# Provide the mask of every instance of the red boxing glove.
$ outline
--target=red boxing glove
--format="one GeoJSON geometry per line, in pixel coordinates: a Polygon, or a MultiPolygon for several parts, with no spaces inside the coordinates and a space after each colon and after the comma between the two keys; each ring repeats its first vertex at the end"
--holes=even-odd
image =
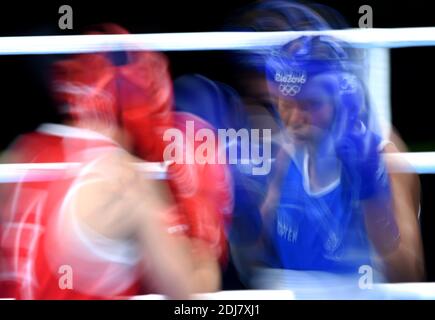
{"type": "MultiPolygon", "coordinates": [[[[217,141],[215,141],[215,163],[210,163],[200,164],[195,160],[193,164],[183,163],[174,163],[168,166],[168,172],[169,182],[181,211],[186,216],[189,228],[188,233],[191,237],[197,238],[206,242],[220,259],[222,263],[225,261],[227,252],[227,241],[225,232],[225,228],[231,216],[233,203],[232,194],[230,186],[230,174],[226,165],[217,163],[218,154],[217,141]]],[[[195,152],[202,143],[201,141],[192,141],[185,131],[186,125],[186,121],[194,121],[194,133],[203,128],[213,129],[208,123],[197,117],[188,113],[175,112],[175,127],[184,133],[184,142],[182,146],[183,159],[186,159],[186,152],[192,151],[195,152]],[[193,144],[193,148],[189,148],[188,144],[193,144]]],[[[194,154],[190,156],[194,159],[194,154]]]]}

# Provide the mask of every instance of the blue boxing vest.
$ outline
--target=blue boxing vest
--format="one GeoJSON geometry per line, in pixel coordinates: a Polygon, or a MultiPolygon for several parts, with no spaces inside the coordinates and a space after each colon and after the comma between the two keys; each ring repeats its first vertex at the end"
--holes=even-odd
{"type": "Polygon", "coordinates": [[[317,193],[310,192],[304,181],[304,175],[292,159],[282,182],[280,200],[277,205],[270,230],[275,257],[268,259],[269,267],[299,270],[312,270],[339,273],[358,273],[359,268],[363,265],[371,265],[372,249],[367,235],[361,203],[357,195],[341,173],[337,181],[321,192],[317,193]]]}

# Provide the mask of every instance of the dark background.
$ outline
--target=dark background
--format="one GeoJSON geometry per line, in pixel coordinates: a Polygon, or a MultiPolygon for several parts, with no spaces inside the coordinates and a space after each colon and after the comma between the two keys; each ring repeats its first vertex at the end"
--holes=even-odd
{"type": "MultiPolygon", "coordinates": [[[[101,22],[116,22],[126,27],[134,33],[218,31],[227,17],[237,9],[253,2],[248,0],[210,1],[133,1],[129,0],[115,1],[12,1],[6,0],[1,3],[0,12],[0,36],[79,34],[84,27],[101,22]],[[68,4],[72,6],[74,14],[74,28],[71,32],[58,29],[58,8],[63,4],[68,4]]],[[[434,105],[433,98],[433,76],[435,72],[435,47],[391,49],[391,91],[393,123],[412,151],[435,151],[435,126],[432,117],[434,105]]],[[[58,120],[50,99],[47,88],[47,71],[51,62],[60,57],[46,55],[33,56],[0,56],[0,129],[0,150],[4,149],[19,134],[33,129],[42,122],[58,120]]],[[[430,6],[431,1],[415,0],[404,3],[391,0],[378,1],[356,0],[316,0],[341,12],[351,27],[358,27],[359,14],[358,10],[361,5],[368,4],[372,6],[374,15],[374,27],[386,28],[435,26],[435,11],[430,6]]],[[[226,70],[217,52],[178,52],[169,54],[173,77],[189,72],[200,72],[213,79],[224,79],[226,70]]],[[[435,190],[435,175],[421,175],[422,193],[422,225],[428,276],[428,280],[435,281],[435,203],[433,194],[435,190]]]]}

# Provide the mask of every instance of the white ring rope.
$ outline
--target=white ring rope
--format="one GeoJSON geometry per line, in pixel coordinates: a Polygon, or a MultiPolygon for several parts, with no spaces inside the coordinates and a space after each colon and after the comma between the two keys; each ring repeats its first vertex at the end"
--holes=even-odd
{"type": "Polygon", "coordinates": [[[144,50],[169,51],[198,50],[241,50],[258,49],[280,45],[304,35],[327,35],[336,37],[355,46],[368,48],[379,47],[393,48],[419,46],[435,46],[435,27],[422,27],[420,28],[399,28],[383,29],[377,28],[313,31],[287,31],[265,32],[214,32],[180,33],[133,34],[111,35],[80,35],[0,37],[0,55],[23,54],[57,54],[125,50],[133,51],[144,50]]]}
{"type": "MultiPolygon", "coordinates": [[[[0,164],[0,183],[10,183],[24,181],[28,182],[33,181],[40,181],[55,180],[61,178],[65,178],[65,175],[70,176],[77,174],[81,166],[81,163],[13,163],[9,164],[0,164]]],[[[143,162],[137,164],[137,170],[141,172],[144,176],[155,179],[165,179],[166,177],[167,163],[151,162],[143,162]]]]}
{"type": "MultiPolygon", "coordinates": [[[[0,164],[0,183],[6,183],[22,181],[36,181],[57,179],[60,174],[75,174],[81,163],[14,163],[12,164],[0,164]]],[[[385,155],[385,159],[388,164],[391,172],[413,172],[421,174],[435,173],[435,152],[416,152],[412,153],[398,153],[385,155]]],[[[137,169],[148,177],[156,179],[166,179],[166,170],[168,163],[148,162],[137,163],[137,169]]]]}
{"type": "MultiPolygon", "coordinates": [[[[435,283],[420,282],[418,283],[404,283],[374,284],[370,290],[364,289],[355,289],[353,285],[335,286],[334,288],[337,292],[331,296],[331,290],[323,288],[311,288],[299,285],[301,290],[293,290],[291,287],[287,289],[249,290],[229,290],[192,295],[191,299],[198,300],[299,300],[319,300],[367,300],[380,300],[403,299],[407,300],[412,299],[424,299],[431,300],[435,299],[435,283]]],[[[150,294],[146,295],[136,296],[131,297],[132,300],[164,300],[168,299],[166,296],[157,294],[150,294]]]]}

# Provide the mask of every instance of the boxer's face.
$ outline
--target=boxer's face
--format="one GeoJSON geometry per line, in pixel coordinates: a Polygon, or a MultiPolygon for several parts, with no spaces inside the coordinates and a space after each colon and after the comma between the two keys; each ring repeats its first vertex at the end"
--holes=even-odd
{"type": "Polygon", "coordinates": [[[334,110],[332,102],[332,97],[322,85],[322,76],[315,76],[302,86],[301,90],[295,97],[285,96],[280,96],[278,103],[278,109],[283,122],[293,139],[295,143],[314,143],[323,137],[329,132],[334,116],[334,110]]]}

